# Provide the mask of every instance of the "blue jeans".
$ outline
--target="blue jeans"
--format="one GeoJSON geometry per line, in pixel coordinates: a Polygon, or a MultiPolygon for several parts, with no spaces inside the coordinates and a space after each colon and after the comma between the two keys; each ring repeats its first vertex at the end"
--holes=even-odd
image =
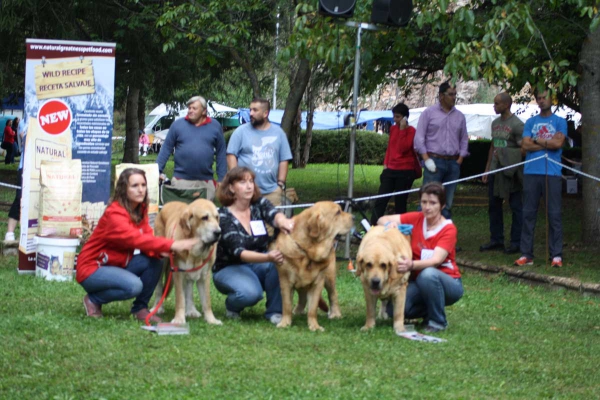
{"type": "Polygon", "coordinates": [[[263,292],[266,292],[267,299],[265,316],[268,320],[273,314],[281,314],[282,310],[282,304],[280,287],[278,273],[274,263],[269,262],[265,263],[253,263],[228,266],[218,271],[213,274],[213,279],[215,286],[219,292],[227,295],[226,304],[226,310],[239,313],[247,307],[250,307],[258,303],[263,297],[263,292]]]}
{"type": "MultiPolygon", "coordinates": [[[[526,174],[524,178],[523,221],[523,226],[521,238],[520,249],[523,256],[533,259],[534,239],[534,235],[538,209],[540,200],[546,201],[546,175],[532,175],[526,174]]],[[[562,177],[558,176],[548,176],[548,206],[549,244],[550,257],[562,257],[563,238],[561,212],[562,204],[562,177]]]]}
{"type": "MultiPolygon", "coordinates": [[[[503,199],[494,195],[494,176],[489,176],[488,180],[489,192],[489,204],[490,242],[504,244],[504,231],[503,208],[503,199]]],[[[509,198],[509,204],[512,211],[511,237],[510,242],[511,247],[520,247],[523,214],[522,191],[510,193],[509,198]]]]}
{"type": "MultiPolygon", "coordinates": [[[[436,328],[443,329],[448,325],[445,312],[445,307],[454,304],[462,297],[464,292],[461,278],[453,278],[434,267],[429,267],[422,270],[414,281],[410,281],[407,290],[405,309],[405,318],[409,319],[422,318],[428,325],[436,328]]],[[[393,316],[393,303],[389,302],[387,308],[388,315],[393,316]]]]}
{"type": "MultiPolygon", "coordinates": [[[[438,182],[443,183],[452,181],[458,179],[460,176],[460,166],[456,160],[447,160],[434,157],[430,158],[435,162],[436,168],[436,172],[432,173],[426,168],[424,168],[423,185],[430,182],[438,182]]],[[[451,219],[451,208],[453,203],[453,199],[457,184],[444,185],[446,196],[446,204],[441,214],[447,219],[451,219]]]]}
{"type": "Polygon", "coordinates": [[[107,266],[102,266],[86,279],[81,284],[88,294],[91,301],[96,305],[100,305],[115,301],[124,300],[135,298],[131,310],[132,314],[148,307],[148,303],[161,276],[162,270],[162,259],[152,258],[142,254],[138,254],[133,257],[126,268],[107,266]]]}

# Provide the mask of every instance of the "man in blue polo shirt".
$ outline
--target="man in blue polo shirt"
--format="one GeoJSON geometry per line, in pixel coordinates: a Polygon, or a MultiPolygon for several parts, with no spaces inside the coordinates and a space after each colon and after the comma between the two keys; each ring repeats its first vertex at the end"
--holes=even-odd
{"type": "Polygon", "coordinates": [[[175,148],[174,160],[175,164],[171,186],[180,189],[206,189],[206,199],[214,200],[217,183],[214,180],[214,172],[212,168],[213,163],[216,157],[216,166],[218,182],[221,182],[227,171],[226,146],[222,128],[218,121],[210,118],[207,114],[207,102],[202,96],[194,96],[187,101],[188,113],[186,117],[175,120],[171,126],[157,158],[157,162],[162,179],[166,178],[163,171],[168,160],[175,148]]]}
{"type": "MultiPolygon", "coordinates": [[[[520,249],[522,256],[514,262],[516,266],[533,265],[534,232],[540,198],[547,198],[547,206],[549,229],[549,249],[552,260],[551,267],[562,267],[562,257],[563,237],[561,216],[562,198],[562,167],[544,158],[524,165],[523,227],[521,237],[520,249]]],[[[567,125],[566,120],[554,114],[551,109],[552,103],[552,98],[548,90],[541,92],[536,91],[534,93],[537,104],[540,108],[540,114],[527,120],[523,133],[522,147],[526,152],[526,161],[534,159],[547,154],[550,159],[561,163],[562,148],[567,134],[567,125]]]]}

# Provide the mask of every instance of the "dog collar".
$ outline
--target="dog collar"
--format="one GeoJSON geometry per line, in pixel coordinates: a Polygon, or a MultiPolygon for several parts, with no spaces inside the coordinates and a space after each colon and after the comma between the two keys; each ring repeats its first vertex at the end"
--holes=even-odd
{"type": "Polygon", "coordinates": [[[214,246],[211,250],[207,257],[202,263],[202,264],[194,268],[187,270],[181,270],[175,265],[174,261],[174,257],[173,253],[170,254],[170,258],[171,270],[174,272],[185,272],[187,273],[196,271],[202,269],[207,263],[212,256],[213,253],[216,246],[214,246]]]}

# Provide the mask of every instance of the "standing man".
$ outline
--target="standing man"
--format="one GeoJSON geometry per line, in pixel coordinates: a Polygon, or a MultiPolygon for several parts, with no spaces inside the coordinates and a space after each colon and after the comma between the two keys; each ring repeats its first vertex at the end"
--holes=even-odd
{"type": "MultiPolygon", "coordinates": [[[[480,246],[480,251],[498,250],[503,249],[506,254],[514,254],[520,251],[522,220],[523,167],[521,166],[497,173],[491,176],[487,175],[483,176],[482,181],[488,183],[489,199],[490,242],[480,246]],[[504,248],[503,200],[508,200],[512,213],[511,238],[509,247],[504,248]]],[[[501,116],[492,122],[492,141],[489,152],[485,172],[497,169],[518,163],[522,160],[521,146],[524,123],[510,111],[512,99],[509,94],[503,92],[494,97],[494,111],[501,116]]]]}
{"type": "Polygon", "coordinates": [[[286,181],[288,170],[288,162],[292,159],[292,155],[286,134],[280,127],[271,123],[268,119],[270,104],[267,99],[255,98],[250,105],[250,122],[238,127],[231,135],[227,149],[227,164],[229,170],[237,166],[244,166],[252,169],[256,175],[255,182],[260,189],[262,195],[275,205],[282,205],[282,197],[285,193],[286,181]]]}
{"type": "MultiPolygon", "coordinates": [[[[455,108],[457,92],[455,87],[451,86],[450,82],[446,81],[439,86],[439,103],[425,109],[420,116],[415,137],[414,149],[423,157],[425,165],[423,180],[423,185],[435,181],[443,183],[458,179],[460,175],[460,166],[468,153],[468,138],[465,115],[455,108]]],[[[445,185],[446,197],[446,205],[442,212],[445,218],[450,219],[453,200],[456,184],[445,185]]]]}
{"type": "Polygon", "coordinates": [[[163,171],[171,153],[175,150],[174,160],[175,164],[172,182],[172,186],[179,189],[206,189],[206,199],[213,201],[217,184],[214,180],[213,162],[216,157],[217,178],[220,183],[227,171],[226,150],[225,141],[221,125],[207,115],[207,102],[202,96],[194,96],[187,101],[188,112],[186,117],[175,120],[170,127],[166,138],[162,146],[157,159],[161,180],[167,179],[163,171]]]}
{"type": "MultiPolygon", "coordinates": [[[[552,260],[551,267],[562,267],[562,253],[563,239],[561,215],[562,199],[562,167],[545,159],[541,159],[524,165],[524,175],[523,226],[520,245],[521,257],[515,261],[515,266],[533,265],[534,234],[540,197],[546,199],[549,229],[549,249],[552,260]]],[[[550,159],[561,162],[562,147],[567,135],[567,125],[566,120],[554,114],[551,109],[552,99],[548,90],[540,93],[536,90],[534,94],[537,103],[540,108],[540,114],[528,119],[525,125],[523,134],[522,147],[526,152],[526,160],[530,160],[547,154],[550,159]]]]}

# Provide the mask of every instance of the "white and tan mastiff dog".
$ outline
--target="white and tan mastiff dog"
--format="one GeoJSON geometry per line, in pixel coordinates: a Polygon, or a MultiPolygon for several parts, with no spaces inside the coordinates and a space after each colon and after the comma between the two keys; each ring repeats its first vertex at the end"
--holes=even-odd
{"type": "MultiPolygon", "coordinates": [[[[196,283],[201,301],[205,321],[210,324],[221,325],[221,321],[215,318],[212,310],[210,294],[211,270],[216,258],[216,247],[221,234],[218,211],[213,203],[205,199],[199,199],[189,204],[176,201],[167,203],[162,209],[157,217],[155,224],[155,235],[177,240],[197,237],[200,243],[188,252],[175,253],[172,257],[173,266],[180,272],[173,272],[173,278],[176,295],[176,310],[172,323],[182,324],[186,322],[186,317],[198,318],[202,315],[196,308],[193,301],[193,283],[196,283]]],[[[161,281],[155,291],[155,309],[164,289],[161,281]]],[[[164,274],[167,276],[170,266],[170,262],[165,264],[164,274]]],[[[164,310],[162,306],[157,312],[161,314],[164,310]]]]}
{"type": "Polygon", "coordinates": [[[407,259],[412,259],[412,251],[409,236],[404,235],[396,228],[387,229],[381,226],[376,226],[371,228],[363,238],[358,250],[357,258],[356,276],[360,277],[365,295],[367,316],[365,325],[360,329],[364,331],[376,326],[376,304],[378,299],[393,301],[394,306],[393,327],[396,333],[404,332],[404,314],[407,288],[410,272],[402,273],[397,272],[398,260],[402,258],[407,259]]]}

